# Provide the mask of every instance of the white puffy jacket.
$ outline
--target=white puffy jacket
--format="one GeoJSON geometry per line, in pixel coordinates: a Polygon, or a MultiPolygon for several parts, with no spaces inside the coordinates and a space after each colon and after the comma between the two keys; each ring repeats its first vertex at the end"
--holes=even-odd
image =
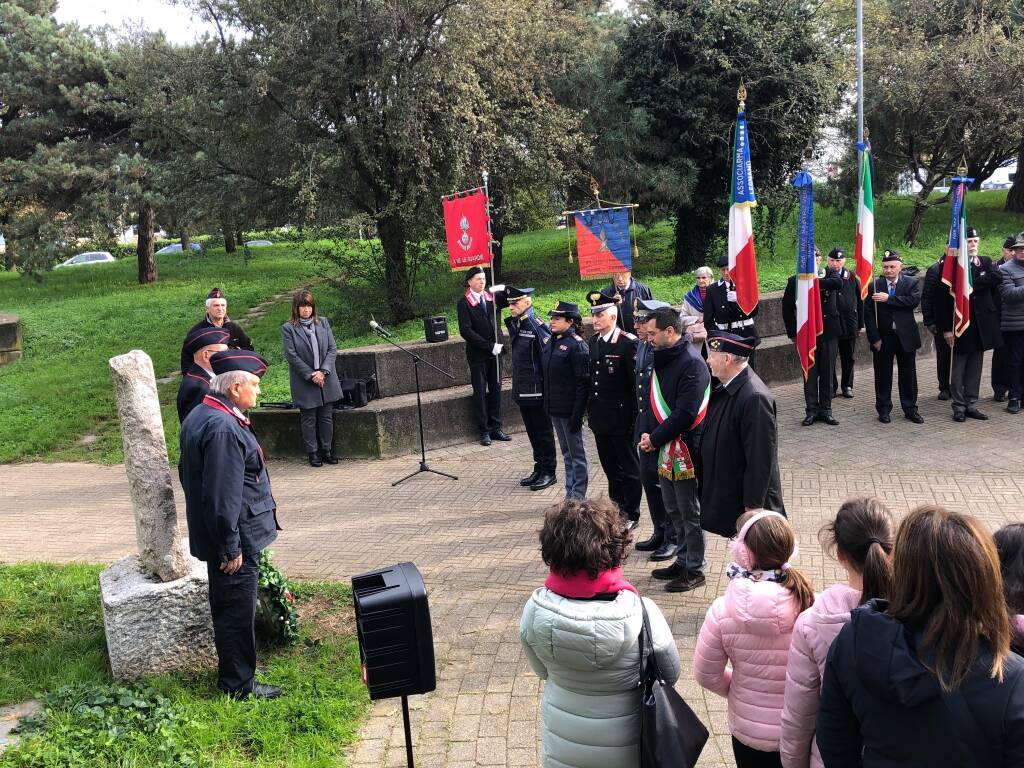
{"type": "MultiPolygon", "coordinates": [[[[640,598],[631,591],[621,590],[613,600],[566,598],[542,587],[536,590],[525,605],[520,626],[520,638],[532,668],[546,682],[541,705],[541,742],[544,768],[636,768],[639,764],[640,699],[639,682],[639,635],[642,625],[640,598]]],[[[675,684],[681,666],[675,642],[662,613],[651,600],[645,599],[657,662],[667,683],[675,684]]]]}

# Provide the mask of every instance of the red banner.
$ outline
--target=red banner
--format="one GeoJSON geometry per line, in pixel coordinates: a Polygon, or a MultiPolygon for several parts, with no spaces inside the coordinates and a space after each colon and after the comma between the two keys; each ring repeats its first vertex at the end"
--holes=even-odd
{"type": "Polygon", "coordinates": [[[466,195],[443,198],[443,203],[446,237],[451,269],[456,272],[477,265],[490,263],[487,203],[487,197],[480,188],[466,195]]]}

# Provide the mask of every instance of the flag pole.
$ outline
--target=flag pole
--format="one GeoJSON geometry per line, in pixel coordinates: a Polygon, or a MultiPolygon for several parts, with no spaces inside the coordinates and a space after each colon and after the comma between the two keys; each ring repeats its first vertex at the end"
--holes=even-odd
{"type": "MultiPolygon", "coordinates": [[[[492,243],[491,212],[491,207],[489,195],[489,173],[485,167],[482,171],[483,187],[485,194],[487,217],[488,251],[490,263],[491,279],[491,286],[496,285],[494,266],[494,259],[492,243]]],[[[500,334],[498,323],[498,312],[496,302],[492,295],[492,312],[496,345],[500,334]]],[[[499,392],[499,398],[502,384],[500,365],[500,355],[494,355],[499,392]]]]}

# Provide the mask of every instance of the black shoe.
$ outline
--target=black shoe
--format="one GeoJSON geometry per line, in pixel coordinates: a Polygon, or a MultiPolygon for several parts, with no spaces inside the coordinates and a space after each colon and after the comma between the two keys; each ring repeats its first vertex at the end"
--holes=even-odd
{"type": "Polygon", "coordinates": [[[666,567],[653,570],[651,576],[656,579],[666,581],[680,578],[686,576],[686,570],[678,562],[674,562],[666,567]]]}
{"type": "Polygon", "coordinates": [[[842,392],[842,396],[847,399],[851,399],[854,397],[853,388],[851,387],[845,387],[842,392]]]}
{"type": "Polygon", "coordinates": [[[973,419],[980,420],[988,420],[989,418],[986,414],[975,408],[971,408],[966,411],[966,416],[973,419]]]}
{"type": "Polygon", "coordinates": [[[678,552],[679,547],[675,544],[671,543],[666,543],[651,554],[649,559],[656,562],[668,560],[674,558],[678,552]]]}
{"type": "Polygon", "coordinates": [[[955,412],[952,417],[955,422],[962,423],[966,421],[966,417],[965,413],[959,412],[955,412]]]}
{"type": "Polygon", "coordinates": [[[826,414],[819,416],[819,420],[828,425],[833,426],[837,426],[839,423],[837,419],[835,419],[831,412],[826,414]]]}
{"type": "Polygon", "coordinates": [[[808,415],[802,420],[801,425],[804,426],[809,426],[813,425],[817,418],[813,415],[808,415]]]}
{"type": "Polygon", "coordinates": [[[631,532],[639,527],[639,519],[627,518],[626,523],[626,531],[631,532]]]}
{"type": "Polygon", "coordinates": [[[1006,411],[1012,414],[1017,414],[1021,412],[1021,403],[1019,399],[1010,399],[1007,406],[1006,411]]]}
{"type": "Polygon", "coordinates": [[[336,465],[340,462],[334,455],[332,450],[321,451],[322,462],[331,465],[336,465]]]}
{"type": "Polygon", "coordinates": [[[910,421],[916,424],[923,424],[924,420],[922,416],[917,412],[913,412],[911,413],[905,414],[905,418],[910,421]]]}
{"type": "Polygon", "coordinates": [[[323,467],[323,462],[317,452],[312,452],[308,454],[308,458],[310,466],[315,467],[323,467]]]}
{"type": "Polygon", "coordinates": [[[947,390],[940,390],[938,397],[938,400],[943,401],[949,401],[951,398],[951,393],[947,390]]]}
{"type": "Polygon", "coordinates": [[[512,438],[500,429],[491,432],[489,436],[495,440],[506,442],[512,440],[512,438]]]}
{"type": "Polygon", "coordinates": [[[535,469],[532,474],[527,477],[523,478],[519,481],[520,486],[525,487],[531,486],[535,483],[542,474],[539,470],[535,469]]]}
{"type": "Polygon", "coordinates": [[[487,433],[481,434],[480,444],[484,446],[490,446],[492,443],[491,435],[487,433]]]}
{"type": "Polygon", "coordinates": [[[687,592],[704,585],[706,581],[704,574],[697,572],[687,572],[685,576],[674,580],[667,583],[665,588],[667,592],[687,592]]]}
{"type": "Polygon", "coordinates": [[[248,698],[269,699],[274,699],[283,696],[283,690],[279,687],[256,682],[251,690],[244,690],[229,692],[227,693],[232,699],[240,700],[248,698]]]}
{"type": "Polygon", "coordinates": [[[539,491],[547,488],[555,484],[557,480],[556,476],[553,474],[545,474],[539,476],[534,483],[529,486],[531,491],[539,491]]]}
{"type": "Polygon", "coordinates": [[[878,421],[884,424],[889,424],[891,421],[891,416],[887,413],[879,414],[878,421]]]}
{"type": "Polygon", "coordinates": [[[994,392],[992,397],[992,401],[1000,403],[1005,401],[1006,397],[1006,392],[994,392]]]}
{"type": "Polygon", "coordinates": [[[656,532],[647,539],[637,542],[634,546],[635,550],[644,552],[657,550],[664,544],[664,538],[662,534],[656,532]]]}

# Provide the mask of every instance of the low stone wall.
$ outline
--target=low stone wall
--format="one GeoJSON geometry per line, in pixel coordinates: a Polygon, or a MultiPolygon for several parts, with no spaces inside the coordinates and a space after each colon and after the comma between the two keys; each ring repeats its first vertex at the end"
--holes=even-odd
{"type": "Polygon", "coordinates": [[[22,332],[20,320],[18,316],[6,314],[0,314],[0,365],[12,362],[21,358],[22,354],[22,332]]]}

